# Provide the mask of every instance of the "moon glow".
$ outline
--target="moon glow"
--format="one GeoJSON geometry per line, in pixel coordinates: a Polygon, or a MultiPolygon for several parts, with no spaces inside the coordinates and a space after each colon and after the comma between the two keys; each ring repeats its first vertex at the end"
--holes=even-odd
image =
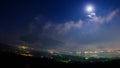
{"type": "Polygon", "coordinates": [[[91,5],[87,5],[86,7],[86,11],[90,13],[94,11],[94,7],[91,5]]]}

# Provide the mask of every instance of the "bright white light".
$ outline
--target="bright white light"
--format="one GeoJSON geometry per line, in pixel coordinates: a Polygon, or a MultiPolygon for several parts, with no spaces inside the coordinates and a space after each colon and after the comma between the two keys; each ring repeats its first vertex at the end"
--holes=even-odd
{"type": "Polygon", "coordinates": [[[92,5],[88,5],[86,8],[86,11],[89,12],[93,12],[94,10],[93,6],[92,5]]]}

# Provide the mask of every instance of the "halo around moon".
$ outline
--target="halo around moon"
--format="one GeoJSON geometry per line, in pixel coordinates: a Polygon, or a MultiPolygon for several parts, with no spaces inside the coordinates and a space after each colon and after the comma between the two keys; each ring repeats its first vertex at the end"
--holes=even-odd
{"type": "Polygon", "coordinates": [[[87,5],[85,9],[88,13],[92,13],[94,11],[94,7],[91,5],[87,5]]]}

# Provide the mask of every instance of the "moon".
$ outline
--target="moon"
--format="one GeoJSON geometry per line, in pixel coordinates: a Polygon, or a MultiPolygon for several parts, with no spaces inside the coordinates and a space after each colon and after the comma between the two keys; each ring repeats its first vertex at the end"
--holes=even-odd
{"type": "Polygon", "coordinates": [[[86,11],[89,13],[93,12],[94,11],[94,7],[91,5],[87,5],[86,7],[86,11]]]}

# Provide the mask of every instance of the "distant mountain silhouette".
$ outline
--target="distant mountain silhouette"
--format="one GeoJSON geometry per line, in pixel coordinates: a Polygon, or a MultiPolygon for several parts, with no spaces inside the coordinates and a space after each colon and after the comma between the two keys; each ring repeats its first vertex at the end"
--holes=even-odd
{"type": "Polygon", "coordinates": [[[2,43],[0,43],[0,51],[4,51],[11,52],[16,50],[16,48],[10,45],[2,43]]]}
{"type": "Polygon", "coordinates": [[[33,34],[26,35],[21,37],[20,40],[21,40],[27,43],[32,44],[37,47],[42,48],[53,48],[62,47],[60,46],[64,45],[64,43],[58,40],[51,38],[47,36],[45,36],[37,35],[33,33],[33,34]],[[37,44],[37,45],[36,46],[36,44],[37,44]]]}

